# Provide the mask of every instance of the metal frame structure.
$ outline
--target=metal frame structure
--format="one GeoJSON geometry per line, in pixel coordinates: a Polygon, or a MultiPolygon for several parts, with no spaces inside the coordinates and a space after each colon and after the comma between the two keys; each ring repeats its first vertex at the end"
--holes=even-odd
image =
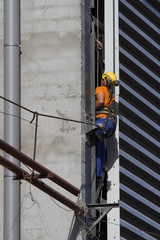
{"type": "MultiPolygon", "coordinates": [[[[87,127],[87,139],[85,148],[86,178],[86,203],[88,207],[92,218],[95,219],[96,215],[96,209],[100,209],[100,214],[97,220],[92,220],[87,220],[87,224],[89,229],[86,238],[87,240],[95,238],[94,233],[96,236],[96,226],[107,214],[107,221],[106,225],[107,231],[107,239],[119,239],[120,235],[120,229],[119,222],[120,224],[119,207],[119,159],[118,155],[119,149],[119,122],[117,116],[117,129],[115,135],[107,140],[107,161],[109,169],[107,182],[111,184],[108,187],[106,199],[107,199],[105,208],[102,204],[96,202],[96,183],[95,179],[96,175],[95,156],[95,149],[92,132],[93,128],[87,127]],[[89,207],[90,205],[95,207],[89,207]],[[108,206],[112,205],[112,207],[108,206]]],[[[86,114],[89,121],[94,121],[95,113],[94,105],[95,97],[95,44],[96,40],[95,29],[95,20],[91,16],[91,8],[96,7],[93,5],[93,1],[85,1],[85,20],[86,18],[85,27],[85,71],[86,77],[85,81],[86,85],[85,86],[87,94],[86,96],[86,114]]],[[[104,11],[105,19],[104,26],[105,24],[105,60],[104,58],[105,66],[105,71],[111,71],[115,73],[118,79],[119,76],[118,47],[118,2],[116,1],[107,0],[105,3],[105,7],[104,11]]],[[[116,89],[115,92],[116,99],[115,110],[118,116],[118,107],[119,89],[116,89]]]]}
{"type": "MultiPolygon", "coordinates": [[[[84,82],[84,89],[81,90],[85,92],[84,100],[85,98],[84,108],[86,120],[93,123],[95,122],[94,118],[95,118],[94,100],[95,78],[94,73],[95,61],[95,57],[93,54],[95,47],[94,25],[91,21],[91,9],[94,5],[94,1],[86,0],[84,2],[84,32],[83,30],[84,38],[84,47],[82,51],[84,51],[84,69],[85,75],[83,80],[84,82]]],[[[88,204],[95,201],[95,196],[94,194],[96,190],[96,186],[95,165],[95,149],[94,144],[91,139],[92,139],[92,133],[93,127],[87,125],[83,130],[85,135],[84,142],[84,148],[83,159],[85,159],[85,163],[82,167],[82,171],[84,171],[84,178],[81,180],[84,181],[84,201],[88,204]]],[[[89,227],[91,224],[91,220],[86,216],[86,225],[89,227]]],[[[92,215],[95,216],[95,210],[92,210],[92,215]]],[[[89,236],[86,236],[86,239],[89,239],[89,236]]]]}
{"type": "MultiPolygon", "coordinates": [[[[118,19],[119,5],[117,0],[106,0],[105,3],[105,61],[105,72],[109,71],[110,72],[114,72],[118,80],[119,78],[119,39],[118,37],[119,31],[118,19]]],[[[117,123],[115,135],[107,139],[107,156],[108,174],[108,178],[107,182],[108,186],[107,193],[107,203],[118,203],[119,201],[119,143],[119,103],[118,105],[119,99],[119,87],[115,87],[115,110],[117,118],[117,123]]],[[[119,207],[112,209],[107,215],[107,239],[115,239],[120,240],[120,211],[119,207]]]]}
{"type": "Polygon", "coordinates": [[[0,157],[0,164],[15,174],[17,174],[13,176],[13,180],[15,180],[19,179],[28,181],[31,184],[35,186],[52,197],[59,201],[74,211],[79,216],[84,217],[87,213],[88,211],[86,205],[80,206],[58,192],[40,180],[39,179],[43,178],[47,178],[54,182],[63,188],[71,193],[76,196],[80,193],[80,190],[75,187],[71,184],[48,169],[37,162],[31,159],[27,156],[2,140],[0,140],[0,149],[2,150],[9,155],[17,159],[22,163],[30,167],[34,170],[40,173],[38,174],[36,173],[30,174],[26,171],[12,162],[1,156],[0,157]]]}

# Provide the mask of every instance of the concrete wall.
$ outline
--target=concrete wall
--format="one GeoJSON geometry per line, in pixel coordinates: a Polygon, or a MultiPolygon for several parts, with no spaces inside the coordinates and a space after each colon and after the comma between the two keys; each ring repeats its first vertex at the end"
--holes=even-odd
{"type": "MultiPolygon", "coordinates": [[[[40,113],[79,120],[81,119],[81,28],[80,1],[70,0],[29,0],[27,1],[21,1],[21,39],[22,49],[21,82],[21,105],[31,109],[40,113]]],[[[76,123],[41,117],[39,117],[37,147],[36,160],[56,173],[79,188],[81,187],[81,125],[76,123]]],[[[53,202],[51,198],[25,182],[21,183],[21,240],[26,240],[30,239],[35,240],[66,240],[69,232],[73,215],[73,212],[59,202],[53,202]]],[[[21,133],[21,141],[22,139],[21,151],[33,158],[35,124],[28,123],[33,117],[31,113],[22,110],[21,133]]],[[[44,181],[74,201],[78,199],[62,189],[52,182],[44,181]]],[[[3,95],[2,60],[2,48],[0,51],[0,71],[0,94],[3,95]]],[[[2,27],[2,15],[3,1],[0,0],[0,24],[2,27]]],[[[3,218],[0,214],[0,239],[2,239],[2,232],[3,218]]],[[[2,203],[3,195],[0,191],[0,213],[2,213],[3,206],[2,203]]],[[[0,167],[0,183],[2,187],[2,167],[0,167]]],[[[0,124],[0,135],[3,131],[3,126],[0,124]]],[[[0,44],[2,41],[2,32],[0,32],[0,44]]],[[[2,113],[0,117],[3,118],[2,113]]]]}

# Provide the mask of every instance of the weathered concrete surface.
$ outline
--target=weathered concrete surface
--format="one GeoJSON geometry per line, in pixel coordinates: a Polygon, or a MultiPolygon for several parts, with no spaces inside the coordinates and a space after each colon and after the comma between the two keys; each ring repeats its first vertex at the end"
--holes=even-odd
{"type": "MultiPolygon", "coordinates": [[[[31,0],[26,1],[21,1],[21,43],[22,47],[21,66],[21,105],[41,113],[79,120],[81,119],[81,28],[80,1],[70,0],[31,0]]],[[[61,120],[39,117],[36,160],[79,188],[81,187],[81,125],[61,120]]],[[[21,240],[60,240],[58,239],[66,240],[68,236],[73,215],[73,212],[60,203],[56,204],[51,198],[25,182],[22,182],[21,205],[21,240]]],[[[32,114],[22,110],[21,137],[22,142],[21,151],[32,157],[33,155],[35,125],[28,122],[33,118],[32,114]]],[[[76,202],[77,198],[68,193],[52,182],[47,181],[47,183],[76,202]]],[[[0,71],[0,93],[3,95],[3,90],[2,71],[0,71]]],[[[3,199],[2,188],[0,188],[0,211],[2,214],[2,201],[3,199]]],[[[2,232],[3,218],[0,214],[0,239],[2,239],[2,232]]],[[[2,26],[2,5],[3,1],[0,0],[0,26],[2,26]]],[[[2,57],[0,57],[0,70],[2,69],[2,57]]],[[[4,126],[0,125],[0,133],[2,134],[4,126]]],[[[2,168],[0,168],[1,179],[0,184],[2,183],[2,168]]],[[[0,42],[2,42],[2,31],[0,34],[0,42]]],[[[0,56],[2,56],[2,49],[0,49],[0,56]]]]}
{"type": "MultiPolygon", "coordinates": [[[[41,113],[79,120],[81,117],[81,55],[80,44],[81,30],[80,7],[80,2],[70,1],[41,1],[37,0],[35,1],[23,1],[22,4],[22,104],[23,105],[41,113]]],[[[39,117],[38,134],[37,151],[36,160],[43,164],[68,181],[74,183],[76,187],[81,187],[81,125],[70,123],[65,121],[39,117]]],[[[72,218],[74,212],[65,210],[60,207],[67,208],[60,203],[58,207],[47,195],[32,187],[31,192],[36,200],[34,206],[29,209],[25,208],[33,205],[33,199],[27,198],[22,205],[22,239],[45,240],[67,239],[72,218]]],[[[33,155],[34,126],[26,122],[22,122],[22,151],[31,156],[33,155]]],[[[56,185],[51,183],[49,184],[54,187],[62,193],[75,201],[78,199],[60,188],[56,185]]],[[[22,200],[30,191],[30,187],[23,183],[22,188],[22,200]]],[[[24,113],[25,118],[32,120],[32,114],[24,113]]]]}

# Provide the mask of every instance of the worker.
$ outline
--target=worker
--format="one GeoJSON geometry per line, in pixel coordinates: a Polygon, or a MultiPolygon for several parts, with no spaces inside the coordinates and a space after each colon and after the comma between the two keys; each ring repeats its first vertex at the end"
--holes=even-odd
{"type": "Polygon", "coordinates": [[[95,91],[95,102],[96,118],[95,123],[101,127],[101,129],[97,128],[96,131],[96,156],[97,176],[97,182],[101,184],[102,178],[102,171],[105,170],[106,172],[106,160],[105,147],[104,138],[106,138],[112,135],[115,130],[116,126],[115,121],[115,117],[113,109],[114,96],[113,91],[113,87],[119,85],[118,80],[116,80],[116,77],[114,73],[110,72],[107,72],[102,74],[101,82],[101,86],[97,87],[95,91]]]}

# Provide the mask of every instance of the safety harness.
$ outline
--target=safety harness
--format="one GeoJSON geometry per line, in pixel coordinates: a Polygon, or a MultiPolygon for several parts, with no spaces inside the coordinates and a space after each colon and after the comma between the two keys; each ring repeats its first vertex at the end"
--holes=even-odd
{"type": "Polygon", "coordinates": [[[107,136],[106,136],[105,132],[105,128],[109,118],[110,120],[111,118],[112,122],[114,128],[112,133],[114,132],[116,128],[115,115],[114,111],[111,105],[111,104],[113,93],[110,89],[106,86],[109,93],[109,98],[110,98],[109,102],[108,107],[106,106],[101,108],[97,110],[96,111],[96,116],[100,114],[105,114],[106,116],[105,120],[103,124],[97,124],[102,128],[98,131],[98,135],[96,132],[96,137],[100,140],[104,140],[102,139],[109,137],[107,136]]]}

